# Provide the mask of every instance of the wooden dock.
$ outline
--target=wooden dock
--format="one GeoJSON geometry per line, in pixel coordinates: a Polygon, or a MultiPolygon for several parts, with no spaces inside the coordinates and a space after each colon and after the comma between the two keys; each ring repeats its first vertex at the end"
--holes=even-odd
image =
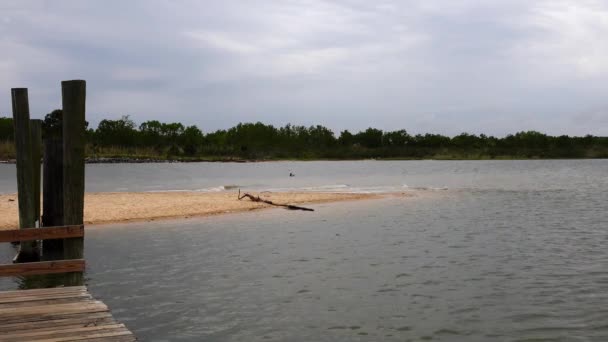
{"type": "MultiPolygon", "coordinates": [[[[115,321],[108,308],[103,302],[95,300],[84,286],[60,286],[62,287],[8,291],[0,292],[0,342],[23,341],[54,342],[65,341],[136,341],[135,336],[122,324],[115,321]]],[[[85,267],[85,259],[72,259],[10,264],[0,264],[0,276],[17,276],[24,277],[49,274],[80,274],[80,280],[85,267]]],[[[23,241],[54,239],[84,238],[84,225],[69,226],[25,229],[0,231],[0,242],[23,241]]]]}
{"type": "Polygon", "coordinates": [[[40,209],[40,169],[42,138],[42,121],[30,119],[28,88],[12,88],[11,92],[16,148],[19,219],[19,229],[0,231],[0,243],[19,243],[18,253],[10,264],[0,264],[0,276],[23,278],[23,288],[40,287],[44,288],[0,292],[0,341],[37,341],[41,342],[78,341],[136,341],[135,336],[122,324],[115,321],[105,304],[94,299],[83,285],[85,268],[84,251],[84,225],[85,143],[86,125],[85,116],[86,82],[80,79],[61,82],[62,109],[51,125],[45,128],[44,183],[43,218],[40,209]],[[46,274],[54,274],[53,279],[46,274]],[[44,287],[62,285],[54,288],[44,287]]]}
{"type": "Polygon", "coordinates": [[[83,285],[44,289],[20,290],[0,292],[0,341],[10,342],[23,341],[53,342],[66,341],[136,341],[135,336],[122,324],[115,321],[108,308],[103,302],[95,300],[83,285]]]}

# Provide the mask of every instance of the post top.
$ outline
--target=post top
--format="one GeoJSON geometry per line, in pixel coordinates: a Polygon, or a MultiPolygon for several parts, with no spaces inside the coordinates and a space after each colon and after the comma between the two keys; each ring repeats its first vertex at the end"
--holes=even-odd
{"type": "Polygon", "coordinates": [[[64,83],[79,83],[81,82],[86,83],[86,81],[84,80],[79,79],[75,79],[73,80],[66,80],[62,81],[62,85],[64,83]]]}

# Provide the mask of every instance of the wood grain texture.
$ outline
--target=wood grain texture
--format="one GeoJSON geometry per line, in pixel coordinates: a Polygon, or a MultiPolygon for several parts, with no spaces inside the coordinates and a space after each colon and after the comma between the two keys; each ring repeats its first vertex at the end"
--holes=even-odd
{"type": "Polygon", "coordinates": [[[40,221],[40,217],[41,209],[40,205],[41,187],[41,167],[42,145],[42,120],[38,119],[31,119],[30,122],[31,154],[33,174],[33,183],[34,209],[35,221],[38,221],[38,226],[41,226],[40,221]]]}
{"type": "Polygon", "coordinates": [[[71,226],[66,226],[32,229],[10,230],[0,231],[0,242],[25,241],[69,238],[84,237],[84,225],[75,225],[71,226]]]}
{"type": "Polygon", "coordinates": [[[0,341],[14,342],[33,341],[57,342],[62,341],[111,341],[115,342],[128,341],[137,341],[136,337],[122,324],[115,321],[105,304],[93,299],[84,286],[0,292],[0,341]]]}
{"type": "Polygon", "coordinates": [[[18,276],[22,276],[46,274],[62,273],[83,272],[85,268],[85,261],[82,259],[74,259],[70,260],[63,260],[25,263],[7,264],[0,265],[0,277],[12,276],[10,277],[18,276]]]}
{"type": "MultiPolygon", "coordinates": [[[[63,216],[63,141],[61,136],[46,136],[44,142],[43,181],[43,194],[42,227],[64,226],[63,216]]],[[[44,241],[42,246],[43,252],[43,256],[47,256],[59,258],[63,258],[63,239],[44,241]]]]}
{"type": "MultiPolygon", "coordinates": [[[[15,139],[17,170],[17,182],[19,214],[19,228],[28,228],[35,227],[36,216],[35,211],[36,209],[34,187],[34,173],[32,159],[32,143],[30,125],[30,116],[28,92],[28,88],[15,88],[11,89],[15,139]]],[[[20,245],[20,254],[25,259],[33,259],[35,255],[35,244],[27,242],[20,245]]]]}
{"type": "Polygon", "coordinates": [[[47,294],[70,293],[78,292],[79,293],[88,291],[85,286],[70,286],[68,287],[62,287],[46,288],[23,290],[18,290],[6,291],[0,292],[0,298],[15,297],[20,297],[34,295],[47,294]]]}
{"type": "MultiPolygon", "coordinates": [[[[82,80],[62,81],[63,129],[63,202],[64,206],[63,215],[64,225],[76,225],[84,223],[85,164],[85,122],[86,82],[82,80]]],[[[69,238],[64,240],[63,249],[64,259],[78,259],[83,257],[84,238],[69,238]]],[[[66,285],[82,285],[84,281],[83,274],[74,273],[66,276],[66,285]]]]}

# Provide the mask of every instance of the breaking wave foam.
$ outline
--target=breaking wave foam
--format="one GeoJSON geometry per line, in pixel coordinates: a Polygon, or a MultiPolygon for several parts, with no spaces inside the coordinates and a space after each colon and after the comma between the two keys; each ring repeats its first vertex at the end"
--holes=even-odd
{"type": "Polygon", "coordinates": [[[364,194],[383,193],[389,193],[405,191],[439,191],[448,190],[448,187],[411,187],[405,184],[401,186],[353,186],[346,184],[328,184],[328,185],[296,187],[281,187],[269,188],[261,186],[252,187],[248,187],[236,185],[225,185],[214,187],[203,188],[191,190],[186,189],[178,190],[155,190],[147,192],[192,192],[190,191],[205,193],[221,192],[239,189],[246,189],[258,192],[314,192],[337,193],[360,193],[364,194]]]}

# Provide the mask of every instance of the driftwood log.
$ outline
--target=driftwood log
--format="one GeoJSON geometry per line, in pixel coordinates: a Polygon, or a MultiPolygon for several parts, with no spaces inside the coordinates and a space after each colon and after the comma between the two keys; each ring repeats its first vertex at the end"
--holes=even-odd
{"type": "Polygon", "coordinates": [[[242,196],[239,188],[238,199],[238,200],[242,200],[243,198],[247,198],[254,202],[260,202],[268,204],[274,206],[283,207],[289,210],[297,210],[310,211],[314,211],[314,209],[303,207],[293,205],[276,203],[272,202],[273,201],[263,199],[258,196],[255,196],[248,193],[244,193],[242,196]]]}

